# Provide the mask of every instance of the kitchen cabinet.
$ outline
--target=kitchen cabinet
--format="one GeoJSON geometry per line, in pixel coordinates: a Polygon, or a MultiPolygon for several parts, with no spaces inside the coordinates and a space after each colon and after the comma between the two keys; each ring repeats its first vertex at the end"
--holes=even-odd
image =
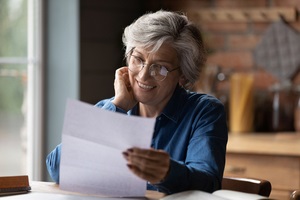
{"type": "Polygon", "coordinates": [[[272,191],[270,197],[276,199],[284,200],[289,198],[290,193],[295,190],[300,188],[300,133],[289,132],[285,133],[258,133],[236,134],[230,133],[227,147],[226,164],[224,174],[224,176],[262,178],[270,181],[272,185],[272,191]]]}

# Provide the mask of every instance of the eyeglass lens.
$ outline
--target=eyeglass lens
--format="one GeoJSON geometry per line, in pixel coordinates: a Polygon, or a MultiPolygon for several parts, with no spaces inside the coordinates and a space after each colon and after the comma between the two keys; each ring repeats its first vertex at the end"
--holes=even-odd
{"type": "MultiPolygon", "coordinates": [[[[156,64],[151,64],[149,68],[150,75],[156,79],[157,80],[164,80],[168,73],[168,70],[163,66],[156,64]]],[[[143,68],[145,65],[145,64],[142,60],[137,57],[133,55],[131,55],[130,59],[130,63],[129,68],[130,70],[136,72],[140,72],[143,68]]]]}

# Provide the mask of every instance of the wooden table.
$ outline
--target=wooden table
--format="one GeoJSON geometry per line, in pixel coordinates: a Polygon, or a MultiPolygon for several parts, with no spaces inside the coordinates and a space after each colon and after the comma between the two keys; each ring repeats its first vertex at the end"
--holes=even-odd
{"type": "MultiPolygon", "coordinates": [[[[25,194],[21,194],[8,196],[4,196],[0,197],[1,200],[121,200],[119,199],[126,200],[158,200],[165,196],[165,194],[154,191],[146,191],[145,197],[131,197],[133,198],[127,197],[122,198],[120,197],[110,197],[98,195],[90,195],[84,194],[65,191],[60,189],[58,185],[52,182],[44,182],[30,181],[31,191],[25,194]]],[[[205,199],[214,200],[218,199],[218,200],[222,199],[226,200],[231,199],[236,199],[239,195],[239,199],[269,199],[262,196],[257,197],[259,195],[227,190],[223,190],[215,191],[219,194],[213,193],[213,194],[197,190],[191,190],[187,191],[168,196],[167,195],[168,199],[200,199],[198,200],[205,199]]]]}
{"type": "MultiPolygon", "coordinates": [[[[59,199],[64,199],[68,200],[75,199],[90,199],[94,200],[99,199],[109,199],[113,200],[122,199],[122,200],[126,199],[128,200],[132,198],[112,198],[106,196],[94,195],[90,195],[72,192],[61,190],[59,187],[59,185],[52,182],[47,182],[31,181],[30,184],[31,188],[30,192],[26,194],[16,195],[1,197],[1,200],[19,199],[34,200],[38,200],[59,199]],[[43,199],[39,199],[41,198],[41,193],[45,198],[43,199]],[[49,194],[48,196],[46,195],[49,194]],[[52,196],[55,195],[57,196],[52,196]]],[[[142,199],[157,200],[163,197],[164,195],[165,194],[154,191],[151,191],[147,190],[145,196],[146,197],[134,198],[133,199],[137,200],[142,199]]]]}

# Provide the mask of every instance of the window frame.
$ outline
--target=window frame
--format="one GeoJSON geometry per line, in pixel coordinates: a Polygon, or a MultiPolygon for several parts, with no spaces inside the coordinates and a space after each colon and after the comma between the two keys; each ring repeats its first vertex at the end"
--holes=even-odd
{"type": "Polygon", "coordinates": [[[30,180],[43,180],[43,166],[40,162],[45,159],[43,158],[44,152],[44,140],[45,134],[43,130],[44,120],[43,115],[44,117],[44,92],[43,94],[44,88],[44,28],[45,15],[44,8],[44,1],[36,0],[28,0],[28,70],[28,94],[27,133],[28,137],[27,142],[27,169],[30,180]]]}

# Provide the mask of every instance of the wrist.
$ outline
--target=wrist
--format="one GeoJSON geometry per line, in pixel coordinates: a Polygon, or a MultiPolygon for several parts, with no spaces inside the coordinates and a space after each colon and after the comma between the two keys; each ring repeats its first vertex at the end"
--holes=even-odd
{"type": "Polygon", "coordinates": [[[118,99],[113,99],[112,102],[116,107],[126,112],[127,112],[131,109],[126,105],[127,104],[120,101],[116,100],[118,99]]]}

